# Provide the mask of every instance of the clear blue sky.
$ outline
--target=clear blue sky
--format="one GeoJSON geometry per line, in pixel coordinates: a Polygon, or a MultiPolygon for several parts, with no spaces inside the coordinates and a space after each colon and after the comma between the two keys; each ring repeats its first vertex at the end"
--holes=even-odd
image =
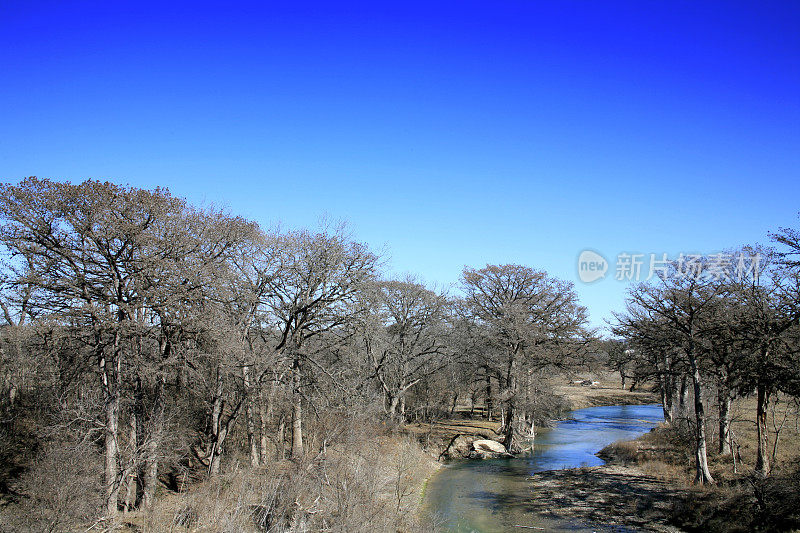
{"type": "Polygon", "coordinates": [[[712,252],[742,243],[766,240],[766,232],[785,225],[800,226],[800,2],[413,2],[237,4],[5,0],[0,9],[0,178],[11,182],[28,175],[75,181],[95,177],[149,188],[161,184],[194,202],[218,204],[268,225],[280,220],[287,227],[313,226],[322,214],[349,220],[356,237],[388,252],[392,271],[417,273],[440,286],[456,282],[463,266],[513,262],[533,265],[574,282],[596,325],[622,305],[626,284],[608,278],[587,286],[577,281],[575,259],[583,248],[594,248],[612,261],[618,252],[712,252]]]}

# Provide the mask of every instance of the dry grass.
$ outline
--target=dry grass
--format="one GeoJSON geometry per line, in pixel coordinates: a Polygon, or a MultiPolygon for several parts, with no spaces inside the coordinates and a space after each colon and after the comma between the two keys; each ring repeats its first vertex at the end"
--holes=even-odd
{"type": "Polygon", "coordinates": [[[582,374],[569,382],[559,384],[554,387],[555,393],[566,398],[572,409],[577,409],[589,407],[613,405],[638,405],[658,403],[658,396],[649,390],[650,385],[644,385],[645,389],[632,392],[621,387],[619,375],[615,373],[596,372],[582,374]],[[586,386],[572,382],[583,379],[598,382],[593,386],[586,386]]]}
{"type": "Polygon", "coordinates": [[[116,525],[99,520],[103,506],[101,449],[91,444],[78,447],[52,442],[32,457],[27,468],[12,487],[20,496],[0,509],[0,533],[98,531],[122,531],[130,533],[189,533],[308,532],[312,531],[347,532],[374,532],[431,531],[419,521],[422,493],[426,481],[440,465],[420,445],[416,439],[361,418],[340,421],[345,427],[334,441],[313,446],[310,438],[308,449],[315,451],[299,462],[281,460],[257,469],[250,468],[247,457],[227,456],[220,476],[207,480],[201,471],[188,471],[188,491],[181,493],[170,491],[165,484],[159,487],[154,508],[123,514],[116,525]]]}
{"type": "Polygon", "coordinates": [[[597,454],[610,464],[631,465],[636,465],[646,472],[676,481],[685,479],[692,471],[692,463],[691,444],[688,434],[667,426],[660,426],[634,440],[611,443],[597,454]]]}
{"type": "Polygon", "coordinates": [[[102,461],[100,456],[91,446],[85,445],[76,446],[66,443],[52,442],[38,453],[32,467],[24,472],[14,487],[18,497],[16,503],[8,504],[0,514],[0,532],[55,532],[85,530],[85,524],[98,514],[103,502],[101,487],[102,461]]]}
{"type": "Polygon", "coordinates": [[[171,494],[161,497],[154,511],[131,514],[125,518],[125,530],[151,533],[196,532],[298,532],[321,531],[341,532],[404,531],[422,531],[430,529],[417,522],[423,484],[439,465],[413,441],[400,436],[382,436],[368,441],[361,440],[330,446],[323,455],[300,463],[283,461],[266,468],[252,469],[235,462],[218,478],[201,483],[185,494],[171,494]]]}
{"type": "Polygon", "coordinates": [[[769,440],[770,456],[775,450],[775,459],[772,463],[772,475],[764,480],[753,474],[756,452],[755,401],[750,398],[738,400],[734,407],[733,432],[738,453],[736,469],[731,455],[721,456],[717,454],[716,419],[713,415],[708,420],[709,462],[716,484],[704,487],[693,486],[694,465],[692,432],[685,427],[661,427],[633,441],[615,443],[605,448],[600,454],[611,465],[626,469],[631,478],[641,473],[667,483],[679,491],[686,491],[684,495],[676,499],[671,512],[665,519],[670,523],[688,531],[742,532],[747,531],[791,531],[800,528],[800,439],[796,404],[783,400],[770,407],[769,440]],[[773,448],[778,433],[778,446],[773,448]]]}
{"type": "MultiPolygon", "coordinates": [[[[768,420],[768,431],[769,437],[768,448],[771,457],[773,451],[776,437],[778,434],[778,443],[775,461],[771,461],[774,474],[784,473],[800,463],[800,414],[797,409],[797,404],[781,397],[778,402],[770,404],[768,420]]],[[[739,470],[745,472],[753,467],[755,463],[757,449],[756,406],[755,398],[745,398],[735,402],[732,412],[732,431],[734,439],[734,446],[738,451],[737,459],[741,459],[739,470]]],[[[729,478],[733,472],[733,462],[731,457],[719,457],[712,453],[711,460],[712,472],[723,478],[729,478]]],[[[710,448],[715,450],[718,445],[716,430],[718,421],[713,411],[709,418],[710,448]]]]}

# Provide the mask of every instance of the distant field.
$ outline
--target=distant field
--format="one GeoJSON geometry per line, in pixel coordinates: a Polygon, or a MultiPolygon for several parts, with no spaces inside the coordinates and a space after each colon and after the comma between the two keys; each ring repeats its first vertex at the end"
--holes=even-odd
{"type": "Polygon", "coordinates": [[[642,389],[631,392],[627,389],[621,388],[620,379],[617,373],[588,373],[572,380],[573,382],[565,382],[554,387],[556,393],[566,398],[574,410],[589,407],[611,405],[636,405],[658,403],[659,399],[656,393],[650,392],[651,384],[643,384],[642,389]],[[589,386],[573,383],[579,379],[584,379],[598,383],[595,385],[589,386]]]}

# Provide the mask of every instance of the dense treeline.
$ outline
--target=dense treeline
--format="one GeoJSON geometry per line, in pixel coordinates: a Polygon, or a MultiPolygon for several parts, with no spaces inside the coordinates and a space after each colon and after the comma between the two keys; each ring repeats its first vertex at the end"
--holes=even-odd
{"type": "MultiPolygon", "coordinates": [[[[42,483],[68,493],[81,484],[77,516],[88,520],[100,515],[111,521],[122,512],[153,507],[160,484],[181,491],[190,479],[220,477],[227,461],[242,453],[255,468],[290,459],[298,465],[324,457],[330,447],[345,440],[353,428],[380,421],[389,425],[450,415],[459,402],[482,405],[482,415],[501,422],[507,448],[520,451],[537,422],[547,418],[554,405],[543,376],[555,368],[582,364],[594,349],[586,314],[570,284],[527,266],[507,265],[463,270],[462,297],[451,297],[412,278],[385,279],[378,256],[338,227],[292,231],[269,230],[214,208],[198,208],[160,188],[149,191],[92,181],[75,185],[28,177],[20,183],[0,186],[0,240],[4,249],[1,305],[5,322],[0,330],[4,483],[27,469],[52,467],[56,472],[42,483]],[[57,479],[58,464],[71,463],[70,479],[57,479]]],[[[1,488],[19,500],[45,488],[11,484],[1,488]]]]}
{"type": "Polygon", "coordinates": [[[708,464],[708,410],[710,404],[718,409],[717,454],[732,455],[734,470],[737,465],[736,438],[731,429],[732,404],[735,399],[754,396],[756,401],[757,452],[753,471],[760,479],[769,476],[778,448],[780,430],[778,426],[771,447],[768,442],[768,411],[781,393],[796,403],[800,390],[800,265],[796,258],[800,250],[800,234],[789,228],[771,236],[781,248],[748,247],[715,256],[670,263],[652,283],[644,283],[630,290],[626,312],[616,314],[617,321],[613,329],[620,339],[610,345],[611,364],[635,384],[649,379],[656,382],[661,397],[665,421],[689,431],[693,438],[696,483],[714,483],[708,464]]]}
{"type": "MultiPolygon", "coordinates": [[[[616,315],[613,340],[597,340],[571,283],[523,265],[491,265],[463,270],[457,297],[429,287],[412,276],[389,280],[381,270],[381,258],[338,226],[290,231],[267,228],[216,209],[196,207],[162,189],[144,190],[93,181],[73,184],[32,178],[0,186],[0,241],[3,247],[0,342],[0,496],[27,516],[12,529],[71,530],[64,524],[117,523],[120,514],[152,510],[163,494],[214,479],[229,487],[240,461],[248,463],[248,473],[234,476],[242,494],[264,492],[259,504],[220,529],[235,531],[247,522],[269,531],[318,529],[352,531],[382,517],[382,530],[408,529],[403,504],[413,491],[406,486],[414,455],[412,445],[394,443],[393,505],[369,500],[388,485],[366,480],[390,460],[378,437],[409,422],[428,422],[453,416],[457,409],[496,422],[507,450],[518,453],[531,446],[536,427],[565,406],[551,388],[552,377],[605,361],[633,388],[652,383],[660,395],[666,424],[691,437],[697,483],[714,483],[707,456],[731,456],[737,468],[737,437],[731,429],[733,401],[747,397],[756,402],[757,451],[752,469],[762,480],[772,473],[779,444],[779,427],[769,436],[768,415],[779,395],[798,403],[800,381],[800,234],[787,228],[772,236],[779,248],[747,247],[711,258],[666,262],[659,276],[630,290],[626,311],[616,315]],[[271,471],[255,486],[251,473],[271,471]]],[[[195,508],[173,512],[178,524],[190,523],[195,508]]]]}

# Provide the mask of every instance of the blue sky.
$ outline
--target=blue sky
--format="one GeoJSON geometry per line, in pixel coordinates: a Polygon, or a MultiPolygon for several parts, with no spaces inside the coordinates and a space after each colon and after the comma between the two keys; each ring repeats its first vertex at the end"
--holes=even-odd
{"type": "Polygon", "coordinates": [[[147,188],[163,185],[197,203],[214,203],[267,225],[314,226],[321,216],[348,220],[357,238],[387,252],[392,272],[412,272],[442,286],[456,282],[463,266],[521,262],[573,281],[597,326],[622,306],[626,284],[609,278],[588,285],[578,282],[575,259],[584,248],[597,250],[613,262],[619,252],[710,253],[744,243],[766,240],[766,233],[780,226],[798,226],[800,147],[800,3],[666,2],[456,2],[235,4],[5,0],[0,9],[0,178],[11,182],[28,175],[75,181],[96,177],[147,188]]]}

